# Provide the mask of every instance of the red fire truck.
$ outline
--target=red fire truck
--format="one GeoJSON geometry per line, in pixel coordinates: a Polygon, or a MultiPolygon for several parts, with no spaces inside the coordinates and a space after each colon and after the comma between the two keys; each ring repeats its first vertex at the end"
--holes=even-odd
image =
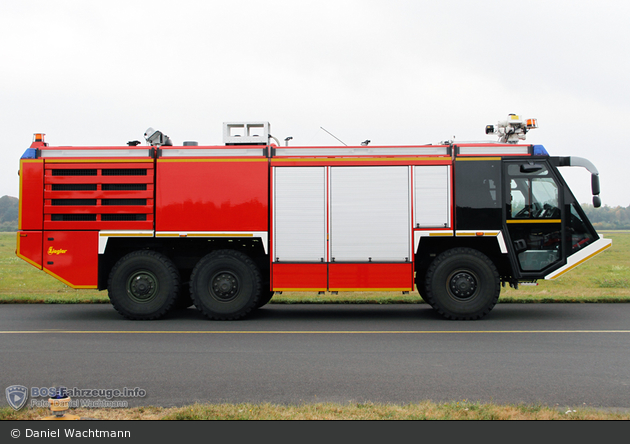
{"type": "Polygon", "coordinates": [[[225,122],[223,146],[201,146],[192,141],[176,147],[161,131],[147,130],[145,147],[136,141],[117,147],[51,147],[39,133],[20,160],[20,213],[16,255],[71,287],[106,290],[115,309],[128,319],[158,319],[176,307],[193,305],[210,319],[238,319],[269,302],[275,292],[416,291],[439,313],[448,319],[479,319],[496,305],[502,286],[534,283],[539,279],[555,279],[612,245],[596,233],[557,168],[568,166],[584,167],[592,173],[593,205],[600,206],[598,172],[589,160],[576,157],[551,157],[542,146],[518,143],[537,123],[511,114],[506,121],[486,127],[486,133],[500,135],[499,142],[461,143],[409,146],[369,146],[368,140],[359,146],[305,147],[281,146],[266,122],[225,122]]]}

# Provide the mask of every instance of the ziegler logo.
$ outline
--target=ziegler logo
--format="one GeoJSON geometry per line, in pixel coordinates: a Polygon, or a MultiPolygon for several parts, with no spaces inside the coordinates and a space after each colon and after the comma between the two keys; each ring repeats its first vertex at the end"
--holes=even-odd
{"type": "Polygon", "coordinates": [[[63,254],[67,252],[67,250],[63,249],[55,249],[51,246],[48,250],[48,255],[50,255],[57,254],[55,255],[63,254]]]}

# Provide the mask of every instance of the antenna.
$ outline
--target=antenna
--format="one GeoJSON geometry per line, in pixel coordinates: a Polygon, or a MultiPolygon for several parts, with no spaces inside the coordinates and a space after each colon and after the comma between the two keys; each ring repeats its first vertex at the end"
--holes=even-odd
{"type": "Polygon", "coordinates": [[[337,140],[343,144],[343,145],[348,146],[347,144],[346,144],[338,138],[324,128],[320,126],[320,128],[326,132],[337,140]]]}

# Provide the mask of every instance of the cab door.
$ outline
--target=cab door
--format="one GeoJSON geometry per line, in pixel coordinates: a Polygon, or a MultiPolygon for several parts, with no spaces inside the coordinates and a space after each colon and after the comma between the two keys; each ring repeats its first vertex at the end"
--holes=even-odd
{"type": "Polygon", "coordinates": [[[565,263],[563,227],[563,195],[559,181],[545,161],[528,159],[521,161],[504,161],[504,169],[506,206],[505,211],[505,220],[511,248],[509,248],[510,258],[517,278],[527,278],[538,279],[565,263]]]}

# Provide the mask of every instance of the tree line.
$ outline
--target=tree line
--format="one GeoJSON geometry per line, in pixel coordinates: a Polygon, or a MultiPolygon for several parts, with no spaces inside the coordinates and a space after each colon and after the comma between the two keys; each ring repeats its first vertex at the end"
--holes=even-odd
{"type": "MultiPolygon", "coordinates": [[[[595,208],[590,204],[582,204],[582,207],[594,227],[599,230],[613,230],[630,229],[630,205],[626,208],[619,206],[614,207],[604,206],[599,208],[595,208]]],[[[18,225],[19,199],[6,195],[0,198],[0,232],[13,232],[17,231],[18,225]]]]}
{"type": "Polygon", "coordinates": [[[19,203],[18,198],[12,197],[6,195],[1,197],[0,198],[0,232],[13,232],[17,231],[18,225],[19,203]]]}
{"type": "Polygon", "coordinates": [[[625,230],[630,229],[630,205],[627,207],[616,206],[616,207],[603,206],[599,208],[595,208],[590,204],[581,204],[582,207],[586,215],[593,225],[596,230],[625,230]]]}

